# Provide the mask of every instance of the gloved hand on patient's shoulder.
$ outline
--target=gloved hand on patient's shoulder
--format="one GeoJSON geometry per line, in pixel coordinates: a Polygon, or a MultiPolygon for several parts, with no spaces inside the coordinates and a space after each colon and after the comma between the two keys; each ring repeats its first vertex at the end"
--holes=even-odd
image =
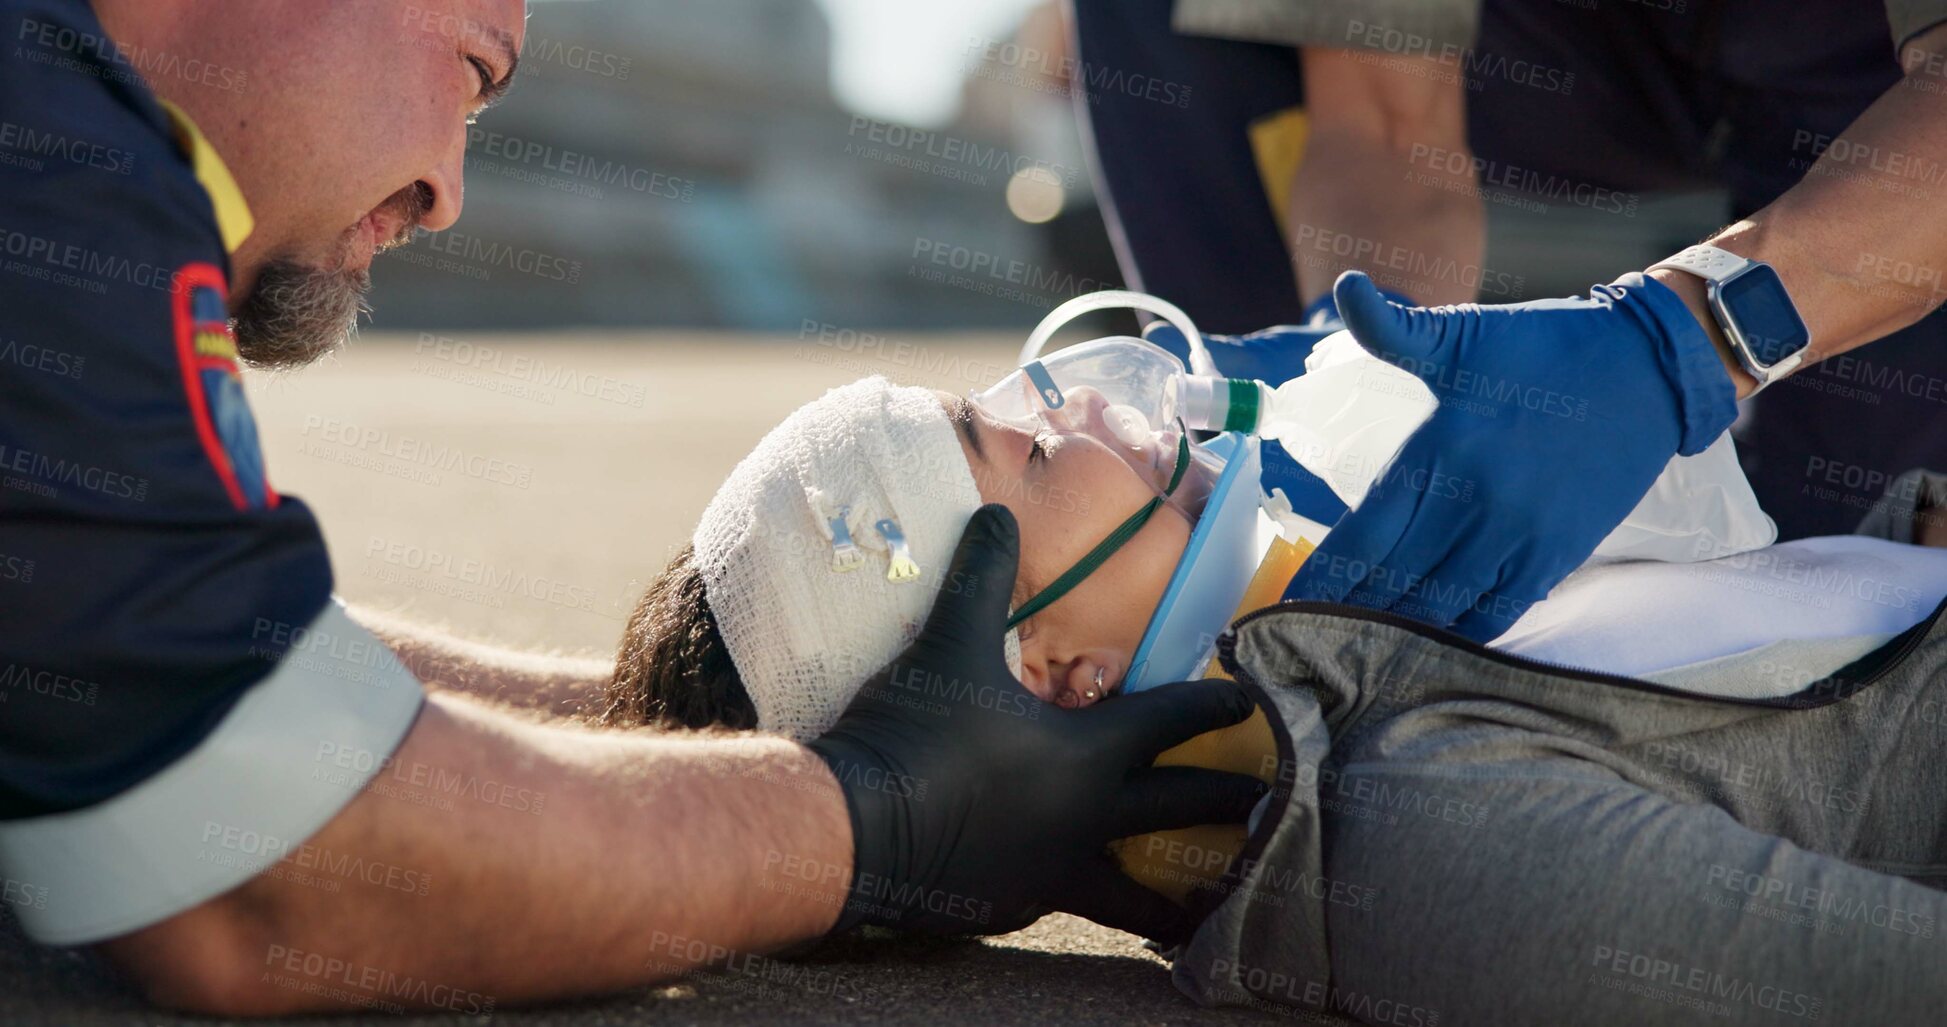
{"type": "Polygon", "coordinates": [[[1018,525],[1004,506],[985,506],[972,517],[924,630],[898,659],[866,683],[833,729],[810,744],[842,784],[852,822],[855,852],[852,894],[833,931],[864,923],[938,934],[999,934],[1025,927],[1049,911],[1067,912],[1170,945],[1185,939],[1195,925],[1183,908],[1122,874],[1105,847],[1112,840],[1159,830],[1215,823],[1243,823],[1266,788],[1253,777],[1185,767],[1151,768],[1156,755],[1196,735],[1239,722],[1255,709],[1245,689],[1231,682],[1176,683],[1069,711],[1043,702],[1024,689],[1008,668],[1002,646],[1018,556],[1018,525]]]}
{"type": "Polygon", "coordinates": [[[1486,642],[1499,635],[1589,556],[1630,513],[1674,456],[1701,453],[1736,416],[1735,389],[1718,354],[1683,301],[1665,285],[1636,272],[1577,297],[1488,306],[1412,307],[1389,301],[1362,272],[1346,272],[1333,290],[1346,325],[1368,353],[1420,376],[1440,401],[1435,414],[1411,436],[1356,509],[1341,519],[1302,568],[1285,598],[1345,602],[1394,612],[1486,642]]]}

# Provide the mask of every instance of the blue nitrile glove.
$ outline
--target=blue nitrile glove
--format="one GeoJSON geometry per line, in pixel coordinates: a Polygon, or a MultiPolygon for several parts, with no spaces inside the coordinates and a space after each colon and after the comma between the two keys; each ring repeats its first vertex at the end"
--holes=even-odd
{"type": "Polygon", "coordinates": [[[1589,296],[1490,306],[1408,307],[1386,301],[1363,272],[1346,272],[1333,290],[1346,324],[1369,353],[1420,376],[1440,400],[1439,409],[1408,441],[1356,510],[1343,517],[1295,579],[1286,598],[1347,602],[1402,614],[1485,642],[1497,636],[1579,564],[1634,508],[1674,455],[1700,453],[1728,427],[1736,415],[1735,389],[1720,357],[1685,304],[1667,287],[1637,272],[1591,290],[1589,296]]]}

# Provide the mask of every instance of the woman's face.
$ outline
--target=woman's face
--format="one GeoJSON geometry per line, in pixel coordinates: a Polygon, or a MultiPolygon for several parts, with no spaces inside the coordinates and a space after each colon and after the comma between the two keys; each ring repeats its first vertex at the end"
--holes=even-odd
{"type": "MultiPolygon", "coordinates": [[[[1157,494],[1123,458],[1097,439],[1032,430],[990,416],[967,399],[942,391],[941,400],[959,432],[962,447],[983,501],[1007,506],[1020,526],[1021,556],[1014,601],[1019,605],[1070,568],[1157,494]]],[[[1019,626],[1023,685],[1044,700],[1070,709],[1098,701],[1120,686],[1143,634],[1189,539],[1191,526],[1184,515],[1167,503],[1122,547],[1071,591],[1019,626]]],[[[1073,402],[1088,404],[1098,397],[1075,396],[1073,402]]]]}

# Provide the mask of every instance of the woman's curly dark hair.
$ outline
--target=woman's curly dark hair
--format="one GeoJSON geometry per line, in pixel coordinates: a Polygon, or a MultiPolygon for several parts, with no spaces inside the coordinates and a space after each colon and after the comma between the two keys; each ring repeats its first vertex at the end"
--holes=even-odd
{"type": "Polygon", "coordinates": [[[716,623],[691,546],[686,544],[642,596],[628,622],[607,692],[607,704],[599,716],[602,723],[613,725],[652,725],[675,728],[724,727],[734,729],[756,729],[758,719],[716,623]]]}

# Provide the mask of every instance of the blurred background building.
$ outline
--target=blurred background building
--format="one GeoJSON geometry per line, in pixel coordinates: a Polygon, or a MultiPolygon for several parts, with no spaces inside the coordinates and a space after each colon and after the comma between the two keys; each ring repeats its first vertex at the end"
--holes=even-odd
{"type": "MultiPolygon", "coordinates": [[[[936,60],[963,64],[966,98],[945,123],[924,127],[846,109],[833,94],[833,32],[824,7],[809,0],[563,0],[534,4],[517,89],[473,128],[468,147],[466,213],[460,227],[383,258],[375,298],[385,328],[533,328],[553,326],[673,326],[794,332],[803,321],[891,328],[995,326],[1020,322],[1023,308],[1116,284],[1107,244],[1094,210],[1065,92],[1038,91],[1011,68],[1008,78],[978,75],[983,53],[1011,36],[961,38],[936,60]],[[1021,216],[1009,212],[1009,185],[1020,174],[1014,193],[1021,216]]],[[[1063,38],[1050,4],[1029,20],[1057,48],[1063,38]]]]}
{"type": "MultiPolygon", "coordinates": [[[[1053,0],[966,0],[951,5],[885,0],[542,0],[533,5],[520,82],[506,102],[482,118],[468,142],[466,216],[456,231],[428,237],[381,260],[375,304],[385,329],[542,329],[560,327],[700,327],[792,333],[808,322],[873,329],[1021,328],[1067,297],[1119,284],[1076,128],[1065,31],[1053,0]]],[[[1521,299],[1574,291],[1689,243],[1721,219],[1721,197],[1647,198],[1628,220],[1568,205],[1491,201],[1489,266],[1523,280],[1521,299]]]]}

